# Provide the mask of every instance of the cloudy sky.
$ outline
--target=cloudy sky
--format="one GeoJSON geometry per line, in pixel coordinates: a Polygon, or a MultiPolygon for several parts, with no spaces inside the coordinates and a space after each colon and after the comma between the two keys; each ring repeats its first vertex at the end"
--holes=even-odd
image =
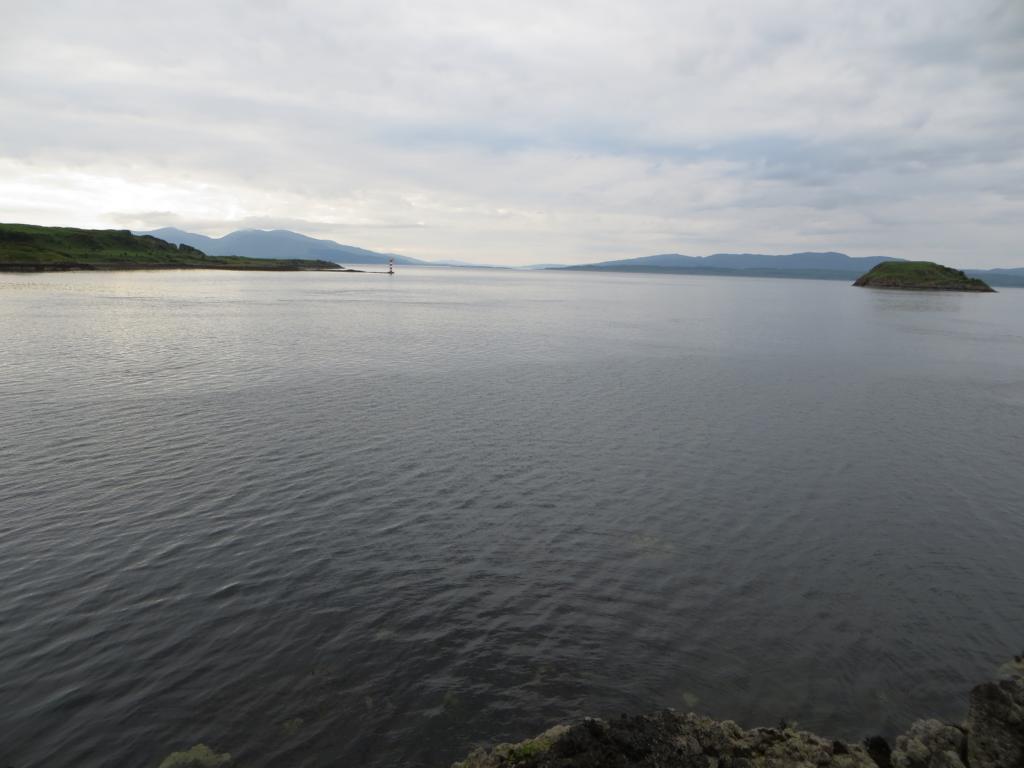
{"type": "Polygon", "coordinates": [[[839,250],[852,254],[929,258],[960,266],[1024,266],[1024,0],[702,1],[366,0],[145,0],[0,0],[0,221],[143,229],[171,225],[216,236],[241,227],[283,227],[360,246],[418,256],[504,263],[581,262],[672,252],[839,250]]]}

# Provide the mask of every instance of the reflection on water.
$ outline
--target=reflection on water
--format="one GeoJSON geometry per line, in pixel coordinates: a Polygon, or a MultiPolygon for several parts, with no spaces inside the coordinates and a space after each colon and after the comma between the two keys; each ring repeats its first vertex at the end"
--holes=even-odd
{"type": "Polygon", "coordinates": [[[964,301],[977,301],[977,295],[950,291],[918,291],[863,288],[864,292],[870,295],[875,311],[884,312],[888,311],[898,313],[933,312],[960,312],[964,301]]]}
{"type": "Polygon", "coordinates": [[[828,282],[633,275],[542,274],[404,269],[393,279],[351,274],[126,273],[0,276],[0,563],[0,764],[19,766],[155,765],[167,753],[203,740],[253,766],[444,766],[477,743],[523,738],[565,719],[668,706],[698,709],[753,725],[786,718],[841,738],[899,730],[917,715],[960,718],[964,690],[1019,648],[1024,635],[1020,447],[1024,423],[1024,291],[981,296],[868,291],[828,282]]]}

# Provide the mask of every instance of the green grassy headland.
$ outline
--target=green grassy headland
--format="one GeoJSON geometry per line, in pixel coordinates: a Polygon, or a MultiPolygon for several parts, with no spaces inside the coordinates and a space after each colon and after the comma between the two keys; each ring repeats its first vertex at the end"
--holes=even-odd
{"type": "Polygon", "coordinates": [[[186,245],[179,246],[148,235],[135,235],[126,230],[95,230],[15,224],[0,224],[0,271],[120,270],[125,269],[213,269],[291,271],[340,269],[339,265],[331,261],[287,259],[260,259],[232,256],[208,256],[201,251],[186,245]]]}

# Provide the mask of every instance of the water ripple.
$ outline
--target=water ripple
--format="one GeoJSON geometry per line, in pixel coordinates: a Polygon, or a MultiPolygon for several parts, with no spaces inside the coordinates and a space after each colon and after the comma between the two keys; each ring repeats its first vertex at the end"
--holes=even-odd
{"type": "Polygon", "coordinates": [[[831,283],[650,276],[542,275],[405,270],[395,282],[357,274],[329,282],[310,275],[87,274],[0,277],[0,563],[0,764],[28,767],[153,765],[174,749],[205,740],[255,766],[444,766],[479,742],[521,738],[567,718],[665,706],[693,707],[753,725],[788,718],[843,738],[897,731],[920,714],[959,719],[964,690],[1019,647],[1024,631],[1024,521],[1019,515],[1023,291],[983,297],[902,297],[893,302],[831,283]]]}

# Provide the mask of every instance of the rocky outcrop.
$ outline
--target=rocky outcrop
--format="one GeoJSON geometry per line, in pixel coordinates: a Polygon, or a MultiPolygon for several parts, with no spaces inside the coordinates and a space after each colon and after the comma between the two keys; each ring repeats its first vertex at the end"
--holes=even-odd
{"type": "Polygon", "coordinates": [[[624,716],[611,721],[587,720],[566,730],[541,750],[531,747],[523,752],[520,745],[504,745],[487,752],[477,752],[452,768],[638,768],[766,768],[770,766],[817,766],[821,768],[875,768],[876,764],[864,746],[847,744],[786,727],[745,730],[732,721],[716,721],[704,716],[663,711],[652,715],[624,716]]]}
{"type": "Polygon", "coordinates": [[[959,725],[931,719],[917,721],[890,746],[878,736],[856,745],[828,739],[789,727],[744,729],[730,721],[718,721],[696,714],[665,711],[649,715],[625,716],[609,721],[589,719],[575,725],[550,730],[538,738],[516,744],[504,744],[489,750],[479,750],[452,768],[876,768],[1024,768],[1024,657],[1002,667],[997,680],[976,686],[971,693],[967,720],[959,725]]]}
{"type": "Polygon", "coordinates": [[[987,768],[991,767],[1024,768],[1024,657],[1018,657],[1015,661],[1003,667],[999,679],[976,686],[971,692],[969,713],[966,725],[969,736],[967,740],[967,762],[970,768],[987,768]]]}
{"type": "MultiPolygon", "coordinates": [[[[588,719],[571,726],[558,725],[533,739],[476,751],[451,768],[1024,768],[1024,657],[1019,657],[1001,667],[995,680],[976,686],[971,692],[967,719],[962,723],[947,723],[932,719],[917,721],[891,745],[877,735],[858,745],[832,740],[782,724],[777,727],[746,730],[731,721],[718,721],[693,713],[682,714],[669,710],[647,715],[624,716],[611,720],[588,719]]],[[[160,768],[240,768],[228,753],[219,753],[200,743],[188,751],[173,753],[160,764],[160,768]]]]}
{"type": "Polygon", "coordinates": [[[932,719],[916,721],[907,732],[896,739],[896,747],[891,756],[891,765],[895,768],[964,768],[966,745],[966,733],[964,728],[932,719]]]}

